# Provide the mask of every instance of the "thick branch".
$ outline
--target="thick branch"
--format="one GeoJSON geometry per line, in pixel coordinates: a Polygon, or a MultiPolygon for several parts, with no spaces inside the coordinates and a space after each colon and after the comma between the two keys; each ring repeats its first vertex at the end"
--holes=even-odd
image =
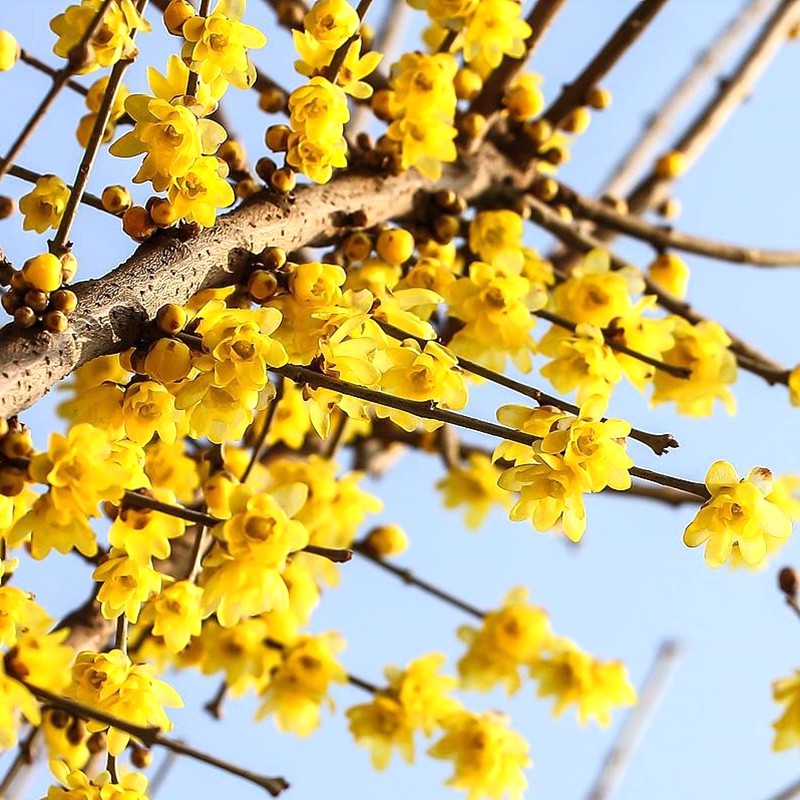
{"type": "Polygon", "coordinates": [[[80,302],[67,331],[61,334],[19,332],[8,325],[0,331],[0,418],[8,417],[28,407],[74,369],[95,357],[125,348],[136,341],[149,318],[166,302],[184,303],[201,288],[234,282],[243,274],[248,262],[248,254],[272,246],[291,251],[334,234],[337,220],[353,212],[365,210],[370,225],[412,212],[416,192],[450,189],[469,199],[509,181],[521,182],[524,176],[487,142],[478,154],[446,169],[438,182],[428,181],[412,170],[396,177],[350,174],[336,178],[330,184],[300,187],[293,205],[271,193],[260,194],[219,219],[216,226],[187,241],[174,234],[163,234],[140,246],[127,261],[99,280],[78,283],[73,288],[80,302]]]}

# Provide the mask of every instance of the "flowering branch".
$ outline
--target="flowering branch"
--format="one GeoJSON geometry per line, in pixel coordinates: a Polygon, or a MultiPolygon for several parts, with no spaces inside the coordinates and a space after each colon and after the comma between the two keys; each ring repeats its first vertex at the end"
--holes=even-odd
{"type": "MultiPolygon", "coordinates": [[[[468,359],[455,355],[458,365],[466,371],[516,392],[533,400],[540,405],[551,405],[575,415],[580,413],[580,407],[509,377],[468,359]]],[[[632,428],[630,437],[648,446],[657,455],[661,455],[671,448],[678,447],[679,444],[672,434],[656,434],[632,428]]],[[[413,339],[423,347],[428,340],[411,335],[387,323],[376,320],[381,328],[391,336],[401,339],[413,339]]],[[[681,368],[665,364],[663,366],[677,370],[681,368]]],[[[677,377],[686,377],[684,374],[677,377]]]]}
{"type": "MultiPolygon", "coordinates": [[[[44,177],[42,174],[14,164],[9,167],[7,174],[12,177],[31,183],[35,184],[40,178],[44,177]]],[[[80,202],[114,216],[119,215],[109,211],[103,206],[101,198],[93,194],[84,191],[80,198],[80,202]]],[[[68,188],[72,191],[73,187],[68,184],[68,188]]]]}
{"type": "MultiPolygon", "coordinates": [[[[79,204],[85,190],[93,164],[97,156],[110,119],[115,98],[125,72],[134,59],[123,58],[118,61],[112,69],[104,91],[100,106],[80,164],[55,236],[49,243],[49,250],[59,257],[70,249],[69,234],[77,212],[79,204]]],[[[142,14],[149,0],[139,0],[136,6],[138,14],[142,14]]],[[[129,34],[131,41],[136,37],[137,29],[133,28],[129,34]]]]}
{"type": "Polygon", "coordinates": [[[89,718],[127,733],[140,741],[147,747],[160,746],[178,754],[185,755],[193,759],[240,777],[265,789],[271,796],[276,797],[290,785],[282,777],[266,777],[253,772],[194,748],[184,743],[162,735],[157,727],[145,727],[136,725],[92,707],[32,685],[24,681],[20,681],[36,698],[55,707],[61,708],[77,717],[89,718]]]}

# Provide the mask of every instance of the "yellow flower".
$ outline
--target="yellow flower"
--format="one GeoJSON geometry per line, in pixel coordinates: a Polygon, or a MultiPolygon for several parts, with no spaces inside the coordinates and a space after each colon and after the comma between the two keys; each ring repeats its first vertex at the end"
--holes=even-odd
{"type": "Polygon", "coordinates": [[[533,663],[539,655],[543,647],[550,643],[552,636],[549,619],[544,610],[529,604],[526,590],[520,586],[508,593],[501,608],[485,615],[480,628],[465,626],[459,627],[458,636],[469,645],[467,651],[458,661],[458,670],[462,685],[465,689],[490,690],[501,682],[509,695],[518,691],[522,685],[520,667],[533,663]]]}
{"type": "Polygon", "coordinates": [[[288,104],[292,131],[301,133],[310,140],[322,144],[339,142],[343,126],[350,118],[346,95],[342,89],[325,78],[317,75],[306,84],[293,91],[289,97],[288,104]]]}
{"type": "Polygon", "coordinates": [[[648,267],[648,277],[654,284],[679,298],[685,297],[690,275],[689,267],[682,258],[673,253],[666,252],[660,254],[648,267]]]}
{"type": "Polygon", "coordinates": [[[50,786],[45,800],[146,800],[147,778],[139,773],[129,772],[121,776],[117,782],[113,782],[111,775],[108,771],[101,772],[91,779],[84,772],[61,760],[51,759],[50,764],[51,771],[62,786],[50,786]]]}
{"type": "Polygon", "coordinates": [[[6,673],[6,667],[0,661],[0,749],[9,749],[17,743],[17,732],[22,716],[33,725],[38,725],[42,719],[39,705],[34,696],[18,681],[6,673]]]}
{"type": "MultiPolygon", "coordinates": [[[[68,720],[66,725],[61,725],[61,720],[57,718],[62,712],[51,709],[42,714],[42,730],[44,737],[48,760],[58,759],[63,761],[71,769],[78,769],[86,765],[91,755],[86,743],[89,735],[84,726],[76,720],[68,720]],[[58,721],[58,725],[53,722],[58,721]]],[[[64,800],[62,796],[59,800],[64,800]]]]}
{"type": "Polygon", "coordinates": [[[125,390],[122,407],[126,435],[132,441],[145,446],[156,433],[167,444],[175,443],[180,415],[176,410],[174,398],[164,386],[154,381],[146,380],[132,383],[125,390]]]}
{"type": "Polygon", "coordinates": [[[378,692],[369,702],[353,706],[345,712],[349,722],[349,728],[357,744],[369,748],[372,766],[378,770],[385,770],[390,763],[393,749],[397,748],[402,758],[409,764],[414,762],[414,730],[400,702],[390,693],[378,692]]]}
{"type": "Polygon", "coordinates": [[[480,0],[463,31],[463,42],[464,58],[468,63],[479,59],[484,60],[492,68],[498,67],[504,55],[520,59],[525,53],[525,41],[531,34],[531,28],[521,17],[521,5],[513,0],[480,0]]]}
{"type": "Polygon", "coordinates": [[[281,313],[274,308],[246,309],[226,308],[224,301],[210,301],[198,313],[200,320],[195,332],[203,338],[203,345],[208,354],[197,360],[196,364],[203,372],[212,371],[214,386],[225,387],[235,381],[241,389],[259,391],[266,387],[268,380],[268,367],[279,367],[287,363],[287,355],[282,345],[271,337],[281,323],[281,313]]]}
{"type": "MultiPolygon", "coordinates": [[[[462,371],[457,365],[457,359],[444,347],[434,342],[427,342],[423,350],[415,339],[407,339],[398,346],[387,348],[380,353],[380,365],[383,373],[380,379],[380,388],[387,393],[414,401],[431,401],[438,407],[456,410],[464,408],[469,399],[462,371]]],[[[380,417],[387,417],[405,430],[412,430],[419,426],[429,431],[441,426],[441,422],[417,417],[407,412],[377,407],[376,414],[380,417]]]]}
{"type": "Polygon", "coordinates": [[[588,323],[579,323],[574,333],[554,326],[539,343],[540,353],[554,358],[541,369],[541,374],[548,379],[558,392],[567,393],[577,389],[577,402],[582,403],[595,394],[607,399],[613,387],[622,378],[622,369],[612,350],[605,342],[601,331],[588,323]]]}
{"type": "Polygon", "coordinates": [[[578,719],[581,726],[594,717],[603,728],[610,723],[610,711],[617,707],[632,705],[637,701],[636,691],[630,683],[625,666],[620,661],[603,662],[584,652],[570,640],[562,639],[555,643],[550,653],[542,656],[530,665],[530,676],[539,682],[537,693],[540,697],[553,696],[556,700],[552,715],[557,717],[573,704],[577,707],[578,719]]]}
{"type": "MultiPolygon", "coordinates": [[[[123,505],[111,525],[108,535],[110,544],[116,548],[124,549],[130,557],[141,564],[149,565],[152,558],[159,560],[167,559],[171,553],[170,539],[178,538],[185,532],[186,522],[172,515],[146,508],[133,508],[123,505]]],[[[174,504],[176,500],[175,495],[167,489],[160,488],[152,490],[152,494],[156,500],[170,504],[174,504]]]]}
{"type": "Polygon", "coordinates": [[[19,636],[26,631],[30,631],[38,635],[45,634],[52,624],[52,620],[43,608],[34,601],[33,595],[16,587],[5,585],[0,587],[0,647],[4,647],[9,649],[15,645],[19,636]]]}
{"type": "Polygon", "coordinates": [[[522,465],[505,470],[499,478],[499,485],[506,490],[520,492],[520,498],[512,508],[509,517],[515,521],[529,519],[535,528],[542,532],[551,530],[560,521],[563,531],[571,541],[576,542],[582,538],[587,523],[583,500],[583,484],[581,478],[565,464],[554,458],[548,459],[556,467],[543,464],[522,465]]]}
{"type": "Polygon", "coordinates": [[[772,491],[772,473],[764,467],[753,468],[741,481],[735,469],[730,463],[720,460],[711,465],[704,481],[710,496],[684,531],[683,543],[692,548],[705,543],[705,562],[712,567],[720,567],[730,556],[732,547],[736,544],[744,561],[755,566],[765,558],[770,540],[785,540],[792,533],[792,522],[787,512],[766,498],[772,491]]]}
{"type": "Polygon", "coordinates": [[[225,93],[229,85],[223,75],[210,82],[199,81],[197,87],[194,98],[187,98],[185,94],[190,71],[188,66],[183,62],[179,56],[173,54],[168,58],[166,74],[162,74],[153,67],[149,65],[147,72],[149,86],[155,97],[170,103],[188,104],[197,116],[205,116],[212,113],[218,107],[218,102],[225,93]]]}
{"type": "Polygon", "coordinates": [[[362,43],[360,37],[350,44],[341,67],[336,74],[336,83],[341,86],[344,92],[352,97],[362,100],[369,98],[373,93],[372,87],[363,79],[374,72],[384,55],[375,51],[369,51],[361,55],[362,43]]]}
{"type": "Polygon", "coordinates": [[[798,365],[789,373],[788,382],[789,393],[790,401],[793,406],[800,406],[800,365],[798,365]]]}
{"type": "Polygon", "coordinates": [[[303,549],[309,542],[308,532],[302,523],[292,518],[306,502],[307,490],[300,484],[293,484],[269,493],[254,494],[251,488],[244,486],[236,487],[231,496],[231,518],[214,527],[213,532],[217,544],[204,560],[201,581],[203,588],[202,606],[204,616],[214,612],[221,625],[228,627],[236,625],[243,616],[250,616],[275,609],[284,610],[289,607],[289,592],[282,575],[290,554],[303,549]]]}
{"type": "Polygon", "coordinates": [[[227,164],[216,156],[201,156],[195,160],[190,168],[169,187],[168,197],[175,219],[182,218],[190,222],[195,222],[205,227],[212,227],[215,223],[218,209],[232,205],[235,200],[235,194],[227,180],[229,170],[227,164]]]}
{"type": "MultiPolygon", "coordinates": [[[[566,412],[553,406],[544,406],[532,408],[518,405],[504,405],[497,410],[496,414],[498,421],[505,425],[529,434],[540,439],[544,438],[559,422],[569,416],[566,412]]],[[[532,463],[537,460],[532,446],[510,441],[503,441],[495,449],[492,456],[493,461],[501,460],[514,463],[516,465],[532,463]]]]}
{"type": "Polygon", "coordinates": [[[237,0],[219,0],[214,10],[206,17],[196,15],[187,19],[182,28],[182,35],[186,41],[180,54],[191,70],[197,72],[203,82],[209,84],[221,76],[238,88],[249,88],[255,80],[255,69],[249,58],[247,50],[262,48],[266,43],[266,38],[256,27],[239,22],[246,4],[237,0]]]}
{"type": "Polygon", "coordinates": [[[608,251],[596,249],[589,252],[574,269],[567,280],[557,286],[553,291],[553,303],[555,312],[575,323],[587,323],[598,328],[606,327],[615,317],[624,317],[632,308],[631,296],[642,292],[643,282],[637,270],[630,269],[612,270],[608,251]]]}
{"type": "Polygon", "coordinates": [[[800,745],[800,670],[795,670],[794,675],[774,682],[772,686],[773,696],[775,701],[785,706],[782,715],[773,724],[775,735],[772,746],[774,750],[779,751],[800,745]]]}
{"type": "Polygon", "coordinates": [[[0,30],[0,71],[8,71],[14,66],[18,59],[20,54],[20,47],[15,37],[8,30],[0,30]]]}
{"type": "MultiPolygon", "coordinates": [[[[480,4],[480,0],[428,0],[424,5],[429,16],[434,20],[445,27],[460,28],[464,21],[472,15],[480,4]]],[[[411,4],[417,7],[421,5],[417,0],[411,4]]]]}
{"type": "Polygon", "coordinates": [[[333,51],[337,49],[347,41],[358,29],[360,22],[358,15],[353,7],[345,0],[317,0],[310,9],[305,16],[304,23],[305,30],[313,36],[316,41],[333,51]]]}
{"type": "Polygon", "coordinates": [[[667,363],[689,369],[691,373],[688,378],[680,378],[657,369],[653,376],[653,394],[650,402],[653,406],[674,400],[679,412],[692,416],[709,416],[713,412],[714,399],[719,399],[731,415],[736,412],[736,401],[729,387],[736,379],[737,369],[736,358],[729,348],[731,341],[724,329],[716,322],[705,320],[694,325],[681,318],[675,318],[674,346],[662,356],[667,363]]]}
{"type": "Polygon", "coordinates": [[[107,619],[112,620],[124,613],[130,622],[136,623],[142,605],[154,594],[160,592],[164,576],[153,568],[149,560],[145,562],[130,557],[124,549],[113,546],[104,561],[93,571],[92,578],[102,584],[96,597],[101,604],[101,613],[107,619]]]}
{"type": "Polygon", "coordinates": [[[110,147],[109,152],[114,155],[125,158],[146,154],[142,164],[133,179],[137,184],[149,180],[157,191],[167,190],[174,180],[187,174],[200,156],[213,154],[228,135],[220,124],[209,119],[198,119],[192,111],[184,105],[174,104],[160,98],[142,94],[134,94],[127,98],[125,108],[135,122],[133,130],[125,134],[110,147]]]}
{"type": "Polygon", "coordinates": [[[589,398],[581,407],[579,417],[564,417],[555,422],[553,429],[545,435],[536,453],[548,465],[553,455],[558,457],[553,463],[556,468],[562,463],[574,471],[584,484],[585,491],[597,492],[607,487],[621,491],[630,488],[631,482],[629,471],[633,464],[625,449],[625,439],[632,429],[629,423],[616,419],[601,420],[607,404],[605,398],[596,395],[589,398]]]}
{"type": "MultiPolygon", "coordinates": [[[[133,0],[117,0],[106,8],[101,22],[89,42],[89,58],[87,63],[81,66],[79,72],[84,74],[102,67],[109,67],[122,58],[130,58],[137,52],[132,37],[133,30],[149,31],[150,27],[146,20],[137,12],[133,0]]],[[[62,13],[53,18],[50,23],[50,28],[59,38],[53,48],[54,53],[60,57],[67,58],[74,47],[79,44],[103,4],[103,0],[82,0],[80,5],[71,5],[62,13]]]]}
{"type": "Polygon", "coordinates": [[[184,444],[181,440],[170,445],[156,439],[145,448],[145,472],[155,490],[164,489],[171,491],[180,502],[189,503],[194,497],[195,492],[199,485],[199,479],[196,462],[185,454],[184,444]]]}
{"type": "Polygon", "coordinates": [[[337,265],[317,262],[309,262],[295,265],[289,273],[289,289],[295,300],[307,307],[330,306],[338,304],[342,297],[342,286],[345,282],[346,274],[343,268],[337,265]]]}
{"type": "Polygon", "coordinates": [[[163,638],[165,647],[172,653],[177,653],[185,648],[193,637],[197,637],[201,634],[202,620],[200,605],[202,589],[190,581],[183,580],[176,582],[165,588],[143,608],[140,620],[142,624],[152,625],[152,635],[163,638]]]}
{"type": "Polygon", "coordinates": [[[479,212],[471,222],[469,228],[469,247],[480,259],[506,274],[520,274],[523,262],[522,245],[523,222],[521,217],[513,211],[505,210],[479,212]]]}
{"type": "Polygon", "coordinates": [[[304,174],[313,181],[322,185],[330,181],[334,168],[342,168],[347,166],[347,145],[343,136],[336,140],[330,140],[322,142],[313,141],[300,132],[296,132],[289,135],[286,160],[288,164],[304,174]]]}
{"type": "Polygon", "coordinates": [[[82,423],[71,427],[66,437],[57,433],[51,433],[48,451],[34,456],[29,467],[30,475],[34,481],[47,484],[51,487],[49,494],[53,507],[67,511],[76,510],[87,516],[96,515],[98,504],[103,500],[115,501],[120,499],[131,476],[125,468],[113,458],[111,443],[104,432],[86,423],[82,423]]]}
{"type": "Polygon", "coordinates": [[[326,703],[332,710],[333,702],[329,696],[330,683],[344,683],[347,679],[346,672],[336,658],[336,653],[342,649],[344,644],[339,635],[328,633],[318,635],[304,634],[281,651],[282,660],[275,670],[262,695],[262,704],[257,713],[257,719],[273,713],[279,730],[307,737],[319,726],[321,706],[326,703]]]}
{"type": "Polygon", "coordinates": [[[6,654],[6,668],[13,676],[29,683],[33,686],[60,694],[69,683],[69,671],[75,655],[71,647],[64,643],[70,631],[63,628],[50,633],[28,631],[20,635],[13,650],[6,654]]]}
{"type": "Polygon", "coordinates": [[[391,123],[387,133],[388,137],[401,144],[401,164],[404,169],[414,167],[425,177],[436,180],[441,177],[441,162],[451,162],[456,160],[457,151],[454,140],[458,131],[450,124],[440,120],[407,116],[391,123]]]}
{"type": "Polygon", "coordinates": [[[468,277],[459,278],[449,288],[447,297],[452,315],[466,324],[456,333],[449,345],[454,352],[497,371],[504,371],[507,357],[511,357],[518,368],[523,371],[530,370],[530,354],[536,348],[530,333],[535,322],[529,311],[545,306],[546,294],[521,275],[508,275],[484,262],[476,261],[469,265],[468,277]]]}
{"type": "Polygon", "coordinates": [[[59,226],[70,192],[65,182],[55,175],[43,175],[37,179],[34,187],[31,191],[20,198],[19,205],[20,210],[24,216],[23,230],[33,230],[41,234],[49,228],[55,229],[59,226]]]}
{"type": "Polygon", "coordinates": [[[506,795],[513,800],[521,800],[528,783],[522,771],[531,765],[527,743],[522,736],[508,728],[508,722],[505,716],[492,711],[479,714],[466,711],[458,711],[441,722],[445,733],[428,751],[431,757],[453,761],[454,773],[446,782],[449,787],[467,790],[467,800],[479,800],[484,797],[498,800],[506,795]]]}
{"type": "Polygon", "coordinates": [[[98,553],[98,547],[94,532],[90,526],[86,515],[77,508],[54,504],[52,490],[37,499],[26,513],[14,523],[8,535],[8,545],[14,548],[30,537],[32,557],[38,560],[42,559],[54,549],[63,554],[69,553],[73,547],[85,556],[92,557],[98,553]]]}
{"type": "MultiPolygon", "coordinates": [[[[164,706],[180,708],[183,704],[179,694],[168,684],[153,677],[152,667],[144,664],[133,664],[128,656],[118,649],[113,649],[105,653],[80,652],[77,656],[72,671],[72,683],[68,693],[77,701],[124,720],[133,725],[158,727],[163,731],[171,730],[172,724],[164,710],[164,706]]],[[[131,739],[129,734],[92,719],[86,724],[89,731],[108,730],[107,745],[110,754],[119,755],[131,739]]]]}
{"type": "Polygon", "coordinates": [[[465,466],[456,465],[450,468],[447,475],[435,485],[443,494],[444,507],[453,509],[463,506],[465,510],[464,522],[467,527],[474,530],[480,527],[493,507],[508,507],[510,499],[507,492],[498,486],[500,471],[485,454],[477,453],[470,453],[465,466]]]}

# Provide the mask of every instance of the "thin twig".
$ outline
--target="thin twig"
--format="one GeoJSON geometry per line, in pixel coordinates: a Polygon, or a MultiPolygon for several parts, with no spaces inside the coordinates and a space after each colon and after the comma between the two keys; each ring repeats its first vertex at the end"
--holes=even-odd
{"type": "MultiPolygon", "coordinates": [[[[669,150],[683,153],[688,167],[693,164],[723,127],[738,106],[750,96],[756,83],[788,37],[788,33],[800,17],[800,3],[796,0],[782,0],[765,24],[756,40],[746,52],[729,76],[720,82],[718,91],[693,119],[683,134],[678,138],[669,150]]],[[[655,206],[665,197],[671,181],[660,178],[654,171],[639,182],[627,197],[628,206],[633,213],[640,213],[655,206]]]]}
{"type": "MultiPolygon", "coordinates": [[[[128,618],[123,612],[116,620],[116,629],[115,634],[114,647],[119,650],[127,657],[128,651],[128,618]]],[[[117,768],[117,757],[109,751],[107,754],[106,764],[106,768],[111,777],[111,782],[118,783],[117,768]]]]}
{"type": "Polygon", "coordinates": [[[453,595],[418,577],[409,570],[398,567],[375,555],[369,548],[365,541],[357,541],[351,546],[354,551],[382,569],[392,574],[408,585],[414,586],[454,607],[459,609],[476,618],[483,619],[485,612],[453,595]]]}
{"type": "Polygon", "coordinates": [[[776,794],[770,796],[767,800],[794,800],[800,796],[800,780],[798,780],[783,789],[776,794]]]}
{"type": "Polygon", "coordinates": [[[25,738],[19,742],[15,756],[0,781],[0,797],[7,798],[10,788],[17,777],[26,767],[30,767],[33,762],[33,745],[41,730],[40,726],[32,726],[25,738]]]}
{"type": "Polygon", "coordinates": [[[638,702],[629,713],[606,756],[600,771],[593,786],[587,796],[587,800],[608,800],[624,778],[632,759],[657,711],[676,667],[682,648],[676,641],[666,641],[661,645],[641,690],[638,702]]]}
{"type": "MultiPolygon", "coordinates": [[[[151,509],[202,526],[213,527],[226,521],[215,517],[203,511],[193,509],[177,504],[173,504],[161,501],[142,493],[126,490],[123,500],[124,504],[131,507],[151,509]]],[[[327,558],[335,563],[345,563],[351,559],[352,555],[351,550],[340,548],[330,548],[313,545],[308,545],[301,551],[327,558]]]]}
{"type": "Polygon", "coordinates": [[[246,483],[255,465],[258,461],[263,447],[269,433],[274,417],[283,394],[283,386],[282,381],[278,381],[275,387],[275,393],[265,414],[261,431],[253,445],[251,456],[240,479],[241,483],[246,483]]]}
{"type": "MultiPolygon", "coordinates": [[[[54,79],[58,76],[59,70],[50,66],[36,57],[25,49],[20,49],[20,61],[32,67],[38,71],[54,79]]],[[[68,79],[65,85],[69,88],[85,97],[87,96],[89,91],[86,87],[74,80],[68,79]]]]}
{"type": "MultiPolygon", "coordinates": [[[[57,256],[61,256],[70,249],[69,236],[79,205],[87,184],[92,167],[98,154],[110,119],[115,98],[125,72],[132,62],[134,58],[126,59],[122,58],[113,67],[104,91],[102,101],[99,109],[80,164],[55,236],[49,243],[49,250],[57,256]]],[[[146,7],[148,0],[138,0],[136,10],[141,15],[146,7]]],[[[132,41],[137,32],[135,28],[130,31],[129,35],[132,41]]]]}
{"type": "MultiPolygon", "coordinates": [[[[194,97],[197,91],[199,79],[199,75],[195,70],[190,70],[187,80],[186,94],[189,96],[194,97]]],[[[212,0],[201,0],[198,12],[198,16],[204,18],[208,17],[211,1],[212,0]]]]}
{"type": "Polygon", "coordinates": [[[66,65],[53,76],[51,86],[12,144],[5,156],[0,163],[0,179],[6,174],[8,169],[18,156],[68,81],[83,65],[89,44],[99,28],[107,10],[114,0],[103,0],[83,35],[79,41],[69,52],[66,65]]]}
{"type": "Polygon", "coordinates": [[[147,791],[147,797],[152,800],[163,786],[168,776],[178,760],[178,754],[172,751],[168,751],[158,766],[151,780],[149,781],[147,791]]]}
{"type": "Polygon", "coordinates": [[[182,742],[162,735],[157,727],[138,726],[120,718],[106,713],[87,705],[21,681],[26,688],[38,699],[64,710],[77,717],[92,719],[122,731],[137,739],[149,748],[157,745],[243,778],[263,788],[272,796],[276,796],[288,787],[288,783],[282,778],[266,777],[218,758],[213,755],[196,749],[182,742]]]}
{"type": "Polygon", "coordinates": [[[775,0],[746,0],[744,5],[710,44],[698,55],[688,72],[682,76],[645,122],[644,128],[618,164],[613,168],[598,194],[618,195],[628,190],[631,183],[650,157],[657,143],[669,129],[681,111],[686,107],[748,30],[775,4],[775,0]]]}
{"type": "Polygon", "coordinates": [[[764,267],[800,266],[800,250],[774,250],[731,244],[677,231],[672,228],[654,225],[635,215],[620,213],[606,203],[583,196],[561,183],[558,198],[569,205],[578,217],[589,220],[602,226],[611,228],[622,234],[648,243],[658,250],[675,249],[719,260],[764,267]]]}
{"type": "Polygon", "coordinates": [[[642,0],[630,13],[600,50],[572,83],[566,85],[555,101],[548,107],[543,116],[554,128],[558,128],[572,111],[586,102],[587,93],[602,80],[635,42],[668,0],[642,0]]]}

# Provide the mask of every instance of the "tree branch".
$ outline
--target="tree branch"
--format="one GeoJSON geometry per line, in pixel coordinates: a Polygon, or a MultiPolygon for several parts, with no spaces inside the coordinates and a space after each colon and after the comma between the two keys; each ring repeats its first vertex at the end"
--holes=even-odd
{"type": "Polygon", "coordinates": [[[699,54],[687,73],[683,75],[647,120],[642,131],[633,145],[614,168],[604,184],[600,194],[618,195],[630,188],[630,184],[650,157],[657,143],[669,129],[676,118],[749,29],[759,19],[775,4],[775,0],[746,0],[745,4],[710,44],[699,54]]]}
{"type": "Polygon", "coordinates": [[[558,97],[542,115],[554,128],[558,128],[572,110],[584,104],[587,93],[605,77],[619,60],[636,41],[647,26],[668,0],[641,0],[616,30],[612,36],[573,82],[565,86],[558,97]]]}
{"type": "Polygon", "coordinates": [[[636,215],[619,213],[607,204],[581,195],[563,184],[559,185],[559,198],[569,205],[577,216],[650,244],[657,249],[675,249],[719,260],[764,267],[800,266],[800,250],[772,250],[726,243],[678,231],[671,228],[652,225],[636,215]]]}
{"type": "Polygon", "coordinates": [[[173,233],[158,235],[139,247],[127,261],[99,280],[80,282],[72,287],[78,298],[78,308],[70,317],[70,329],[60,334],[15,331],[10,325],[0,330],[0,418],[6,418],[27,408],[75,368],[98,356],[125,349],[138,339],[146,323],[165,302],[184,303],[199,289],[236,282],[246,270],[249,254],[273,245],[291,251],[334,235],[337,220],[356,211],[366,211],[369,225],[410,213],[417,192],[450,189],[469,199],[504,187],[507,182],[522,186],[527,176],[487,142],[478,153],[446,168],[439,181],[426,180],[413,170],[396,177],[364,174],[344,174],[325,185],[306,185],[297,190],[293,204],[269,191],[258,195],[218,219],[215,226],[188,240],[173,233]]]}
{"type": "MultiPolygon", "coordinates": [[[[789,31],[800,19],[800,2],[796,0],[782,0],[765,24],[756,40],[746,52],[728,78],[720,82],[719,90],[703,108],[669,150],[682,152],[689,166],[693,164],[726,123],[736,109],[751,93],[756,83],[787,39],[789,31]]],[[[627,199],[630,211],[637,214],[655,206],[665,197],[671,181],[659,178],[654,170],[642,180],[629,195],[627,199]]]]}

